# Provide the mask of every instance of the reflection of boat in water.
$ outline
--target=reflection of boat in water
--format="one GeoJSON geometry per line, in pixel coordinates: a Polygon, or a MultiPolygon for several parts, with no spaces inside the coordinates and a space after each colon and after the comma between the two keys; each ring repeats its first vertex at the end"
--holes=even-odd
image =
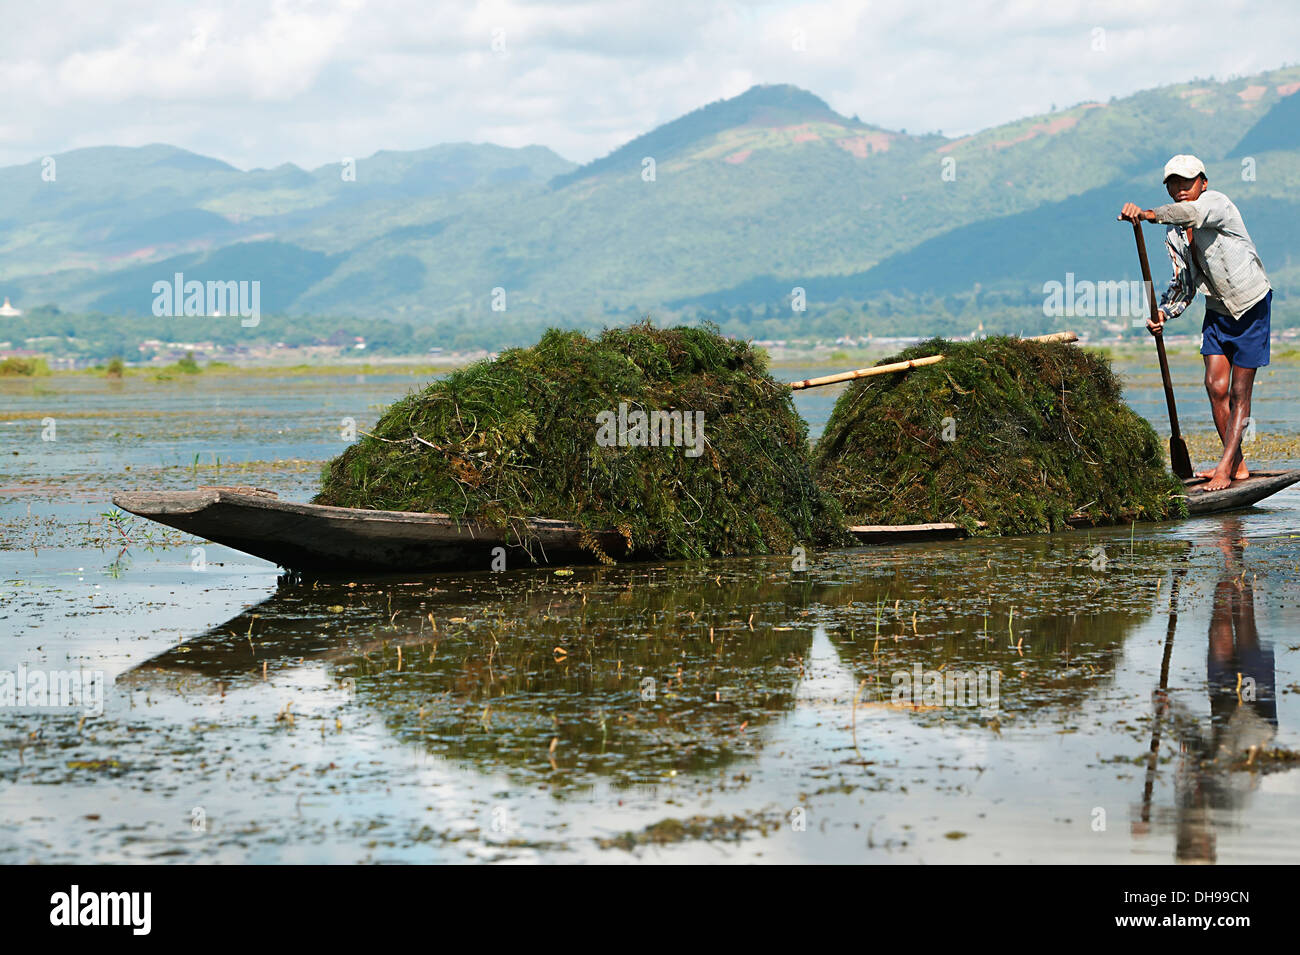
{"type": "Polygon", "coordinates": [[[1170,723],[1180,750],[1175,778],[1175,806],[1170,824],[1176,833],[1175,859],[1185,863],[1213,863],[1217,859],[1216,816],[1245,807],[1249,793],[1258,785],[1258,770],[1253,761],[1276,736],[1278,726],[1274,657],[1270,642],[1259,634],[1256,623],[1253,582],[1247,581],[1242,566],[1244,543],[1240,521],[1226,522],[1220,544],[1226,563],[1215,588],[1208,637],[1206,679],[1210,713],[1208,728],[1168,693],[1170,657],[1177,625],[1178,577],[1171,591],[1170,616],[1159,685],[1153,696],[1156,711],[1139,823],[1134,823],[1135,834],[1144,834],[1151,819],[1151,807],[1164,723],[1170,723]]]}
{"type": "MultiPolygon", "coordinates": [[[[905,550],[832,554],[809,580],[775,559],[579,568],[571,574],[537,570],[399,582],[301,582],[285,577],[276,596],[128,671],[119,681],[159,693],[256,692],[265,672],[281,704],[297,687],[346,686],[351,706],[382,724],[385,734],[438,758],[562,794],[592,787],[664,784],[671,773],[746,775],[805,731],[847,750],[855,737],[866,760],[893,752],[899,724],[914,725],[943,745],[993,739],[989,717],[973,707],[895,714],[888,710],[892,674],[920,663],[929,671],[1003,670],[999,729],[1067,729],[1098,695],[1110,706],[1126,642],[1164,602],[1154,580],[1187,563],[1188,544],[1165,536],[1136,541],[1128,556],[1099,571],[1081,539],[1056,535],[964,544],[919,555],[905,550]]],[[[1225,658],[1233,692],[1219,702],[1234,704],[1238,663],[1225,658]]],[[[1165,742],[1180,738],[1165,722],[1165,742]]]]}
{"type": "MultiPolygon", "coordinates": [[[[862,569],[895,563],[899,555],[874,551],[849,552],[805,581],[785,568],[779,577],[768,576],[772,562],[745,560],[671,565],[635,564],[579,569],[565,578],[537,571],[503,575],[479,574],[404,583],[315,581],[308,587],[286,574],[276,596],[136,667],[119,679],[136,684],[187,682],[189,688],[261,678],[263,662],[271,672],[309,660],[355,660],[382,649],[395,667],[397,647],[421,647],[445,660],[447,653],[500,645],[497,659],[505,659],[522,640],[540,660],[562,646],[571,659],[574,636],[582,634],[584,652],[618,653],[623,673],[654,673],[659,653],[664,667],[676,671],[674,652],[695,658],[698,639],[731,657],[736,628],[759,659],[782,668],[804,654],[807,634],[801,627],[774,634],[783,651],[773,663],[755,634],[771,628],[773,617],[798,621],[813,605],[843,663],[859,680],[881,669],[911,669],[915,662],[955,667],[1011,666],[1027,684],[1003,704],[1006,710],[1078,705],[1122,657],[1125,638],[1153,613],[1149,575],[1185,551],[1182,541],[1139,541],[1134,573],[1112,568],[1102,573],[1087,566],[1097,549],[1083,551],[1057,536],[1018,538],[1012,550],[1019,570],[1008,580],[1005,564],[986,567],[983,552],[948,551],[953,571],[937,607],[929,584],[862,569]],[[632,631],[654,643],[654,653],[626,644],[632,631]],[[1107,598],[1098,602],[1095,593],[1104,580],[1107,598]],[[431,629],[430,614],[442,625],[437,634],[431,629]]],[[[943,570],[929,561],[915,566],[923,575],[943,570]]]]}
{"type": "MultiPolygon", "coordinates": [[[[113,503],[129,512],[273,562],[285,568],[312,573],[412,573],[487,570],[503,557],[513,566],[520,564],[575,564],[595,562],[592,544],[613,558],[635,559],[624,538],[614,530],[588,530],[570,522],[535,518],[504,528],[485,522],[455,519],[445,514],[367,510],[280,501],[274,493],[253,488],[207,487],[192,491],[115,493],[113,503]]],[[[1222,491],[1199,490],[1205,479],[1189,478],[1187,496],[1189,514],[1199,516],[1251,506],[1300,480],[1300,471],[1260,471],[1222,491]]],[[[965,531],[957,523],[850,527],[861,545],[964,538],[965,531]]]]}
{"type": "MultiPolygon", "coordinates": [[[[1151,618],[1156,606],[1150,578],[1186,558],[1187,543],[1169,538],[1140,541],[1124,566],[1108,562],[1101,545],[1085,549],[1082,539],[1039,534],[996,543],[996,549],[977,540],[929,555],[927,571],[943,560],[951,570],[941,591],[899,573],[815,586],[814,599],[836,610],[838,625],[829,637],[844,661],[864,683],[861,700],[892,705],[892,679],[920,665],[923,674],[964,676],[968,682],[996,670],[1001,673],[998,719],[1010,716],[1032,723],[1059,723],[1095,695],[1101,682],[1110,680],[1124,657],[1127,638],[1151,618]],[[1007,560],[1014,559],[1015,574],[1007,574],[1007,560]]],[[[986,725],[991,717],[979,707],[945,702],[925,722],[986,725]]],[[[888,558],[901,569],[908,565],[906,559],[888,558]]]]}
{"type": "Polygon", "coordinates": [[[741,568],[631,565],[582,569],[563,577],[537,572],[479,576],[416,586],[322,584],[311,588],[284,577],[279,594],[212,629],[139,665],[118,678],[123,685],[186,693],[236,692],[266,679],[280,681],[305,664],[324,665],[332,683],[346,682],[355,701],[378,714],[392,736],[441,757],[565,790],[605,782],[620,786],[662,783],[676,772],[715,772],[761,748],[766,727],[794,707],[812,637],[812,622],[801,624],[804,588],[741,568]]]}

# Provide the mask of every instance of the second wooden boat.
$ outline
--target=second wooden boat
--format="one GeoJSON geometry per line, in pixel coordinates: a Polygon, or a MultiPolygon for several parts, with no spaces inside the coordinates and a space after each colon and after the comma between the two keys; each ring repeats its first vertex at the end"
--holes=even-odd
{"type": "MultiPolygon", "coordinates": [[[[1300,469],[1253,472],[1250,477],[1233,483],[1229,488],[1212,491],[1204,490],[1201,486],[1209,481],[1205,477],[1195,477],[1185,480],[1189,516],[1194,517],[1209,515],[1249,507],[1290,486],[1300,482],[1300,469]]],[[[954,523],[941,522],[915,525],[859,525],[848,528],[861,543],[872,544],[894,543],[907,541],[956,539],[968,536],[965,529],[954,523]]],[[[1082,519],[1070,523],[1075,526],[1088,526],[1090,522],[1082,519]]]]}

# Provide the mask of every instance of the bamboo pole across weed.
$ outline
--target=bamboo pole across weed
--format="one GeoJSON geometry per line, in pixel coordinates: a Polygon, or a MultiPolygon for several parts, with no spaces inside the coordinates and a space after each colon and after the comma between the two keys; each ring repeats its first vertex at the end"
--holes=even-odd
{"type": "MultiPolygon", "coordinates": [[[[912,368],[933,364],[943,360],[944,355],[932,355],[921,358],[853,370],[822,377],[787,383],[791,389],[798,390],[844,382],[860,378],[908,370],[912,368]]],[[[1024,339],[1028,341],[1073,343],[1078,341],[1078,337],[1072,330],[1024,339]]]]}

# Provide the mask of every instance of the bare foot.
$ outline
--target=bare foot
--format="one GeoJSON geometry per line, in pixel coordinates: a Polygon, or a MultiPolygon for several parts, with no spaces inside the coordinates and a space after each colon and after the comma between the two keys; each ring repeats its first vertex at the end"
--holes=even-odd
{"type": "Polygon", "coordinates": [[[1206,483],[1202,486],[1204,491],[1214,491],[1229,488],[1234,481],[1227,474],[1215,470],[1211,475],[1206,483]]]}
{"type": "MultiPolygon", "coordinates": [[[[1243,462],[1238,468],[1232,480],[1245,480],[1251,476],[1245,464],[1243,462]]],[[[1216,472],[1216,469],[1211,468],[1201,471],[1195,473],[1197,477],[1212,478],[1216,472]]]]}

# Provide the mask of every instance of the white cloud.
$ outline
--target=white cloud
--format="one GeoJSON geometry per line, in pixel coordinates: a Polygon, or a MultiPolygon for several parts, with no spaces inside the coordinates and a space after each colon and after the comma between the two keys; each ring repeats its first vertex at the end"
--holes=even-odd
{"type": "Polygon", "coordinates": [[[64,102],[125,103],[132,100],[180,100],[200,104],[214,100],[228,102],[235,98],[289,100],[311,92],[322,68],[338,55],[345,43],[352,12],[349,4],[323,10],[316,4],[294,4],[277,0],[264,19],[234,24],[216,13],[206,12],[164,23],[152,22],[132,28],[110,45],[74,50],[48,69],[64,102]]]}
{"type": "Polygon", "coordinates": [[[497,0],[475,4],[413,0],[208,0],[160,6],[150,0],[46,0],[10,22],[0,42],[0,93],[6,105],[0,163],[22,162],[84,144],[166,141],[247,167],[293,161],[309,167],[383,149],[413,149],[450,141],[492,141],[507,145],[543,144],[578,162],[598,158],[637,134],[718,98],[736,95],[755,82],[794,83],[822,96],[837,110],[886,127],[960,135],[1030,113],[1201,76],[1239,74],[1273,68],[1293,59],[1300,7],[1283,3],[1185,1],[1171,17],[1169,5],[1151,0],[1040,3],[949,0],[930,2],[700,3],[689,0],[497,0]],[[504,31],[504,52],[492,51],[494,31],[504,31]],[[1105,31],[1105,50],[1092,49],[1096,29],[1105,31]],[[805,49],[791,48],[796,29],[804,35],[805,49]]]}

